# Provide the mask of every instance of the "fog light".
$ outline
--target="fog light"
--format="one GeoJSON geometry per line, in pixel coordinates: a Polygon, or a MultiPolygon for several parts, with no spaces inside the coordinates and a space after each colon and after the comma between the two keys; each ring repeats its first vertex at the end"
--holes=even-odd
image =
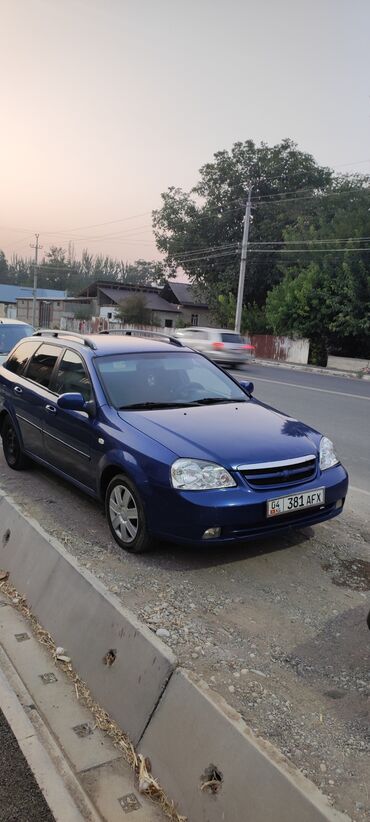
{"type": "Polygon", "coordinates": [[[219,527],[212,527],[208,529],[203,533],[203,539],[210,539],[219,537],[221,534],[221,528],[219,527]]]}
{"type": "Polygon", "coordinates": [[[344,500],[343,499],[339,499],[335,504],[335,509],[339,509],[343,507],[344,500]]]}

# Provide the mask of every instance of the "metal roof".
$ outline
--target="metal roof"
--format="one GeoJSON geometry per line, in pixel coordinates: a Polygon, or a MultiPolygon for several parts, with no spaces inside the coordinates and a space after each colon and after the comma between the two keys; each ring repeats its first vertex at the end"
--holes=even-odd
{"type": "MultiPolygon", "coordinates": [[[[30,299],[33,295],[33,288],[28,287],[4,284],[0,284],[0,303],[14,303],[15,305],[17,299],[30,299]]],[[[49,299],[53,298],[58,299],[64,299],[66,295],[66,292],[52,289],[47,289],[37,288],[37,299],[49,299]]]]}
{"type": "Polygon", "coordinates": [[[164,299],[159,294],[152,292],[144,293],[138,290],[136,293],[134,290],[102,288],[100,285],[98,290],[111,300],[118,304],[124,303],[126,299],[128,299],[137,293],[145,297],[146,306],[149,310],[167,312],[178,313],[178,308],[164,299]]]}
{"type": "Polygon", "coordinates": [[[186,305],[202,307],[207,307],[207,304],[201,299],[196,296],[190,284],[182,282],[172,281],[168,281],[167,286],[165,286],[164,291],[166,293],[168,288],[171,290],[177,302],[183,305],[186,305]]]}

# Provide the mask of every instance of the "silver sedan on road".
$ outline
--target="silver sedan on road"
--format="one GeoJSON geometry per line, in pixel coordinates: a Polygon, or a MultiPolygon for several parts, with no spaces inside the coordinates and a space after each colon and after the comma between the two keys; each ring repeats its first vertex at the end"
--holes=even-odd
{"type": "Polygon", "coordinates": [[[226,367],[236,367],[245,365],[247,361],[254,357],[255,349],[248,341],[235,331],[225,329],[206,327],[191,326],[188,327],[176,329],[175,333],[182,343],[204,354],[210,359],[217,363],[226,367]]]}

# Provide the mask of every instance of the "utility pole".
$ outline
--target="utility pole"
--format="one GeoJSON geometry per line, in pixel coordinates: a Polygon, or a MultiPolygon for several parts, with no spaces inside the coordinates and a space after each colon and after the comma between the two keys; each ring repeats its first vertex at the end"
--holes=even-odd
{"type": "Polygon", "coordinates": [[[244,219],[244,223],[242,245],[241,254],[240,269],[238,291],[235,321],[235,331],[240,334],[242,313],[244,290],[246,266],[247,252],[249,229],[251,210],[251,186],[249,189],[244,219]]]}
{"type": "Polygon", "coordinates": [[[34,272],[33,289],[32,317],[32,324],[35,328],[36,322],[36,310],[37,288],[37,278],[38,256],[38,251],[43,247],[39,243],[39,233],[35,234],[36,243],[29,246],[35,250],[34,272]]]}

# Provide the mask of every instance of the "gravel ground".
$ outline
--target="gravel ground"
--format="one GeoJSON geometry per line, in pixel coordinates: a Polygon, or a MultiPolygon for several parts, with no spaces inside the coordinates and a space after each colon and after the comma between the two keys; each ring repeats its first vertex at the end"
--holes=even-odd
{"type": "Polygon", "coordinates": [[[111,541],[102,511],[97,504],[47,472],[35,467],[21,475],[10,471],[0,457],[1,485],[75,556],[175,651],[182,665],[196,672],[227,699],[242,715],[256,734],[271,741],[328,795],[333,804],[358,822],[370,819],[369,781],[370,763],[369,702],[370,637],[366,624],[370,584],[370,524],[348,507],[340,518],[312,529],[296,531],[287,536],[216,550],[206,546],[201,550],[161,544],[153,553],[137,557],[125,554],[111,541]]]}

